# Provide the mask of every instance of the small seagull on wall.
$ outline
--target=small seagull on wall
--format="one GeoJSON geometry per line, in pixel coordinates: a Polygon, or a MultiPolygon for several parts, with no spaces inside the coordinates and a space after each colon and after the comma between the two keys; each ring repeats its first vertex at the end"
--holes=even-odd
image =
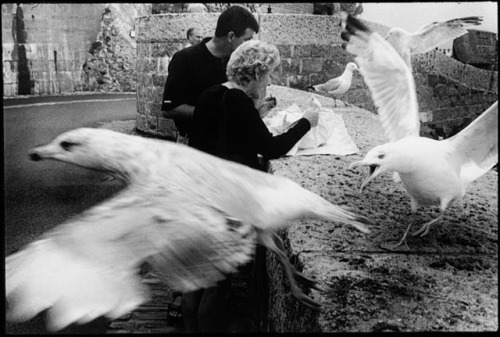
{"type": "Polygon", "coordinates": [[[351,62],[346,65],[344,72],[341,75],[326,82],[322,84],[313,85],[308,87],[309,90],[318,92],[323,93],[328,96],[333,98],[335,103],[335,107],[337,107],[336,102],[337,97],[346,93],[350,89],[352,81],[353,73],[355,70],[359,70],[355,62],[351,62]]]}

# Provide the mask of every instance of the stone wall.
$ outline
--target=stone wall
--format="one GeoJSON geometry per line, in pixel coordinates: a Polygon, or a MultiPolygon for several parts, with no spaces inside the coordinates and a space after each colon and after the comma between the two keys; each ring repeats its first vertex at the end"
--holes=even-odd
{"type": "MultiPolygon", "coordinates": [[[[459,62],[439,52],[432,51],[423,55],[416,55],[412,60],[422,121],[422,135],[436,138],[450,136],[465,126],[497,99],[498,89],[497,82],[498,72],[479,69],[459,62]]],[[[324,82],[341,74],[347,63],[353,60],[353,56],[342,50],[340,35],[339,16],[256,14],[261,29],[257,37],[262,40],[276,45],[280,51],[282,63],[272,77],[273,84],[304,90],[310,85],[324,82]]],[[[182,47],[185,32],[191,25],[198,24],[208,32],[214,31],[218,13],[196,14],[184,14],[168,14],[138,18],[136,23],[138,51],[138,105],[137,126],[139,130],[166,138],[175,138],[176,130],[172,121],[163,117],[160,110],[164,83],[166,79],[168,63],[173,54],[182,47]]],[[[339,99],[376,113],[369,91],[360,74],[355,72],[351,89],[339,99]]],[[[385,35],[389,28],[379,24],[365,21],[373,30],[385,35]]]]}
{"type": "Polygon", "coordinates": [[[4,96],[11,96],[29,94],[55,94],[74,90],[75,83],[80,81],[82,67],[87,57],[87,53],[98,33],[100,21],[104,4],[27,4],[19,6],[12,4],[2,4],[2,22],[3,78],[4,96]]]}
{"type": "Polygon", "coordinates": [[[135,64],[136,52],[135,41],[130,35],[134,28],[134,17],[151,14],[151,4],[64,4],[14,4],[2,4],[3,97],[22,95],[39,95],[56,94],[80,91],[134,91],[136,82],[135,75],[135,64]]]}

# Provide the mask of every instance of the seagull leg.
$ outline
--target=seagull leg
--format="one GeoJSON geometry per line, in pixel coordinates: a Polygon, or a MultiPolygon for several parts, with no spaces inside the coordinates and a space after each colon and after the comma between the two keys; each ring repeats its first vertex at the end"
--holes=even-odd
{"type": "MultiPolygon", "coordinates": [[[[313,288],[317,290],[322,291],[322,290],[318,285],[316,280],[307,277],[301,273],[296,270],[293,266],[290,266],[294,274],[294,276],[295,280],[307,287],[309,288],[313,288]]],[[[273,233],[273,237],[278,248],[279,249],[284,252],[285,250],[283,241],[280,236],[275,233],[273,233]]]]}
{"type": "Polygon", "coordinates": [[[420,229],[413,233],[412,232],[412,236],[415,236],[420,235],[420,237],[422,237],[428,234],[430,227],[432,224],[442,219],[443,215],[443,213],[441,213],[437,218],[429,222],[424,224],[420,229]]]}
{"type": "Polygon", "coordinates": [[[442,219],[447,206],[453,201],[447,198],[443,198],[440,202],[440,215],[435,219],[429,222],[424,224],[420,229],[413,233],[412,232],[412,236],[415,236],[420,235],[420,237],[422,237],[428,234],[431,225],[438,221],[442,219]]]}
{"type": "Polygon", "coordinates": [[[407,244],[406,239],[408,235],[410,229],[414,222],[413,219],[412,220],[408,226],[403,236],[400,240],[399,242],[394,245],[390,245],[389,243],[382,244],[380,247],[387,250],[393,251],[402,246],[403,245],[405,246],[407,251],[411,250],[407,244]]]}
{"type": "MultiPolygon", "coordinates": [[[[411,208],[411,213],[410,215],[412,219],[411,220],[403,236],[400,240],[399,242],[394,245],[390,245],[389,243],[385,243],[379,246],[383,249],[393,251],[398,248],[404,245],[408,251],[411,250],[407,244],[406,240],[410,230],[411,226],[414,224],[415,220],[415,215],[417,211],[418,207],[418,201],[410,196],[411,208]]],[[[394,177],[396,176],[395,174],[394,177]]]]}
{"type": "Polygon", "coordinates": [[[303,293],[303,292],[298,286],[295,280],[294,273],[294,269],[283,250],[279,249],[274,240],[272,234],[270,235],[259,235],[260,243],[270,250],[276,254],[280,262],[283,266],[287,277],[290,283],[291,291],[292,294],[298,301],[314,310],[319,310],[321,305],[312,299],[303,293]]]}

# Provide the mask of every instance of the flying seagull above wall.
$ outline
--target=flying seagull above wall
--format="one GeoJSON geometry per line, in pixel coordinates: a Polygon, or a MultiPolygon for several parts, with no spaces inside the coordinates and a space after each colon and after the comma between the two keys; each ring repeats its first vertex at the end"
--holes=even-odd
{"type": "Polygon", "coordinates": [[[338,77],[332,79],[322,84],[318,84],[313,86],[309,86],[308,89],[326,94],[328,96],[334,98],[335,104],[336,107],[336,97],[344,94],[350,89],[352,81],[353,73],[355,70],[359,70],[355,62],[351,62],[346,65],[344,72],[338,77]]]}
{"type": "MultiPolygon", "coordinates": [[[[389,43],[377,33],[372,31],[361,22],[349,15],[346,20],[346,29],[340,34],[345,41],[344,46],[349,53],[356,55],[355,61],[360,65],[360,71],[370,91],[385,133],[391,142],[373,148],[368,152],[363,160],[351,163],[350,168],[367,165],[370,169],[369,176],[362,181],[361,190],[376,177],[385,172],[394,171],[398,173],[402,183],[411,200],[411,210],[414,215],[420,204],[439,204],[441,213],[437,218],[425,224],[412,235],[427,235],[431,225],[441,219],[447,207],[452,203],[463,198],[469,184],[490,170],[498,162],[498,101],[494,104],[463,130],[451,138],[439,141],[419,136],[419,122],[415,83],[409,67],[389,43]]],[[[394,249],[404,244],[407,248],[406,239],[413,221],[408,226],[402,239],[394,246],[389,248],[394,249]]]]}
{"type": "Polygon", "coordinates": [[[438,46],[446,42],[457,38],[467,33],[470,28],[480,25],[482,21],[482,17],[474,16],[466,17],[454,19],[442,22],[433,22],[425,25],[415,32],[411,33],[401,28],[395,27],[390,29],[385,38],[395,49],[411,69],[411,55],[428,52],[434,49],[438,46]]]}
{"type": "Polygon", "coordinates": [[[242,165],[215,157],[189,147],[162,140],[145,138],[102,129],[80,128],[61,134],[49,144],[32,149],[29,154],[32,160],[52,159],[112,174],[126,182],[126,188],[113,197],[46,233],[42,237],[6,258],[6,283],[7,319],[11,321],[26,321],[48,308],[48,322],[50,330],[59,330],[73,323],[86,323],[100,316],[116,319],[148,300],[147,291],[138,274],[141,264],[148,262],[172,289],[184,292],[212,286],[252,258],[256,244],[261,244],[277,254],[290,281],[292,294],[302,303],[316,309],[320,306],[303,293],[296,281],[315,288],[316,282],[297,272],[287,259],[275,230],[289,226],[295,219],[312,218],[349,224],[366,234],[369,220],[342,209],[284,177],[261,172],[242,165]]]}

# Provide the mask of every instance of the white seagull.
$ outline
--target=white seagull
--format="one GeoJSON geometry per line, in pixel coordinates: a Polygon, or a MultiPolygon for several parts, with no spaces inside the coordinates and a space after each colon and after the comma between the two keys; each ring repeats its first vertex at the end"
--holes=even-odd
{"type": "Polygon", "coordinates": [[[482,17],[474,16],[466,17],[454,19],[442,22],[433,22],[425,25],[415,32],[411,33],[401,28],[395,27],[390,29],[385,38],[390,43],[412,70],[411,61],[411,55],[416,54],[429,52],[447,41],[455,39],[467,33],[472,26],[480,25],[482,21],[482,17]]]}
{"type": "Polygon", "coordinates": [[[355,70],[359,70],[355,62],[351,62],[346,65],[344,72],[338,77],[332,79],[322,84],[318,84],[313,86],[309,86],[308,89],[319,92],[323,93],[333,98],[336,106],[336,97],[344,94],[350,89],[352,81],[353,73],[355,70]]]}
{"type": "MultiPolygon", "coordinates": [[[[370,91],[384,130],[390,142],[373,148],[368,152],[363,160],[352,163],[349,167],[366,166],[370,167],[370,175],[362,182],[361,191],[373,179],[384,172],[393,171],[397,172],[410,198],[412,214],[416,213],[419,204],[439,204],[441,213],[439,217],[425,224],[412,235],[426,235],[431,225],[441,219],[447,207],[453,202],[462,199],[470,183],[490,170],[498,162],[498,101],[494,104],[463,130],[451,138],[439,141],[419,136],[419,123],[417,99],[414,79],[408,66],[389,43],[358,20],[348,15],[346,22],[346,31],[342,32],[346,50],[356,56],[356,60],[360,66],[360,71],[370,91]]],[[[410,223],[403,237],[393,249],[406,243],[406,238],[412,224],[410,223]]]]}
{"type": "Polygon", "coordinates": [[[317,283],[297,272],[290,264],[275,230],[289,226],[294,219],[312,218],[349,224],[366,233],[369,220],[342,209],[285,177],[264,173],[233,162],[227,161],[177,143],[130,135],[103,129],[81,128],[62,133],[49,144],[32,149],[29,153],[32,160],[52,159],[112,174],[126,180],[127,186],[115,196],[46,233],[42,237],[6,258],[6,282],[7,318],[11,321],[26,321],[48,308],[50,330],[59,330],[73,323],[86,323],[102,315],[114,319],[132,310],[149,298],[138,274],[141,265],[146,261],[162,275],[162,279],[174,290],[184,292],[212,286],[253,257],[255,244],[260,243],[277,254],[291,283],[292,295],[305,304],[316,309],[320,306],[301,291],[295,280],[313,288],[317,283]]]}

